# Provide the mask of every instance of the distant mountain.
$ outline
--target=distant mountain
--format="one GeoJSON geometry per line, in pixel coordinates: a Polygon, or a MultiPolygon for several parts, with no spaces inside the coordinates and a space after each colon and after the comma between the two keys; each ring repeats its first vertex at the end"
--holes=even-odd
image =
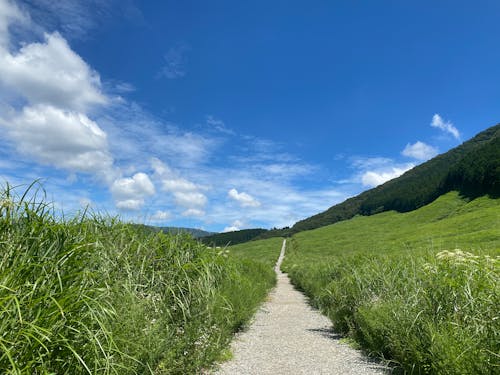
{"type": "Polygon", "coordinates": [[[187,233],[191,235],[195,238],[198,238],[206,236],[212,235],[216,232],[210,232],[199,229],[192,228],[176,227],[160,227],[141,224],[132,224],[132,225],[140,227],[147,231],[162,231],[165,233],[179,234],[180,233],[187,233]]]}
{"type": "Polygon", "coordinates": [[[269,231],[265,229],[246,229],[237,231],[213,234],[199,239],[208,246],[221,246],[234,245],[240,243],[251,241],[264,233],[269,231]]]}
{"type": "Polygon", "coordinates": [[[155,227],[162,231],[166,233],[178,234],[179,233],[187,233],[191,234],[194,238],[199,238],[212,235],[216,232],[210,232],[199,229],[192,228],[176,227],[155,227]]]}
{"type": "Polygon", "coordinates": [[[500,197],[500,123],[480,133],[467,142],[412,169],[401,176],[332,207],[321,213],[298,222],[289,231],[272,231],[265,233],[266,237],[277,235],[285,235],[316,228],[352,218],[356,215],[370,215],[391,210],[402,212],[411,211],[430,203],[443,194],[453,190],[459,191],[462,195],[472,198],[488,194],[494,197],[500,197]]]}

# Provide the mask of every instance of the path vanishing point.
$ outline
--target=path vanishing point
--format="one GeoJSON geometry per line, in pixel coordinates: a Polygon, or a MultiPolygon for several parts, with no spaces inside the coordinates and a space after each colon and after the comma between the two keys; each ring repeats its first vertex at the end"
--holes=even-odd
{"type": "Polygon", "coordinates": [[[367,374],[389,374],[387,368],[369,359],[360,352],[339,341],[340,337],[333,332],[331,322],[308,304],[305,296],[293,287],[287,275],[281,272],[280,267],[285,254],[286,240],[284,240],[279,258],[275,268],[277,275],[277,284],[257,313],[249,329],[237,335],[232,344],[233,358],[229,361],[222,363],[215,373],[232,375],[287,374],[335,374],[341,375],[367,374]]]}

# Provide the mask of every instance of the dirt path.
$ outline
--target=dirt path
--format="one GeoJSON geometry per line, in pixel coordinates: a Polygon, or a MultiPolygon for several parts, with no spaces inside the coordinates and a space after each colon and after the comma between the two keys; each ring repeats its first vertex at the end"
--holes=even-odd
{"type": "Polygon", "coordinates": [[[277,273],[278,280],[277,285],[256,315],[253,323],[248,330],[237,336],[232,345],[233,359],[221,365],[216,374],[242,375],[247,374],[343,374],[388,374],[387,370],[382,366],[369,360],[359,352],[344,344],[339,342],[339,338],[331,329],[331,324],[328,319],[309,306],[304,295],[293,288],[287,275],[280,271],[280,266],[284,256],[286,244],[285,240],[275,269],[277,273]]]}

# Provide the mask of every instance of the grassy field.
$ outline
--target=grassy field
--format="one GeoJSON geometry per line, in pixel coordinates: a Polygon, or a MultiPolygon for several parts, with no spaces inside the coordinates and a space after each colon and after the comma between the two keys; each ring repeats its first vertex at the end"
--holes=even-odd
{"type": "MultiPolygon", "coordinates": [[[[234,256],[225,249],[208,248],[190,237],[150,233],[112,219],[89,213],[78,215],[71,219],[58,219],[50,206],[32,190],[22,197],[8,187],[0,195],[0,374],[181,374],[198,373],[219,358],[232,338],[233,333],[246,323],[275,282],[274,272],[268,264],[249,259],[242,250],[234,250],[234,256]]],[[[262,247],[263,254],[269,251],[262,247]]]]}
{"type": "Polygon", "coordinates": [[[315,230],[296,234],[292,239],[283,267],[296,285],[310,296],[313,303],[331,319],[336,329],[354,339],[370,353],[390,360],[400,370],[407,373],[424,374],[492,374],[500,372],[500,282],[500,200],[484,197],[468,202],[453,192],[416,211],[405,213],[388,212],[368,217],[359,217],[315,230]]]}
{"type": "Polygon", "coordinates": [[[284,239],[278,236],[277,238],[273,238],[262,240],[253,241],[241,244],[235,245],[229,248],[231,253],[238,259],[246,259],[261,262],[267,265],[268,267],[273,268],[276,263],[280,253],[281,247],[284,239]]]}

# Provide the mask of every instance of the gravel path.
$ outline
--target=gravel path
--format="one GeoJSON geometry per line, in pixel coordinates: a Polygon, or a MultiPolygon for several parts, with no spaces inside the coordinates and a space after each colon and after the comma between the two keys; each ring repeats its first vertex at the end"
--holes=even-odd
{"type": "Polygon", "coordinates": [[[330,320],[309,306],[304,295],[295,289],[291,284],[288,276],[280,271],[280,266],[284,256],[286,243],[285,239],[275,270],[276,270],[278,279],[277,285],[256,315],[253,323],[248,330],[238,335],[232,344],[233,359],[221,364],[216,374],[242,375],[247,374],[340,374],[344,375],[353,374],[388,374],[387,369],[376,363],[370,361],[358,351],[353,349],[347,345],[339,342],[340,337],[332,331],[330,320]]]}

